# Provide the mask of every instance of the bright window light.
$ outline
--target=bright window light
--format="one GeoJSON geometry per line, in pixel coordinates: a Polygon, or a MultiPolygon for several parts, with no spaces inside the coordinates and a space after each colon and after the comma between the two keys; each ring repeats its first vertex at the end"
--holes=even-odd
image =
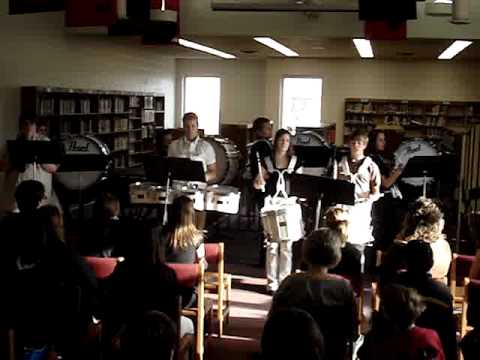
{"type": "Polygon", "coordinates": [[[298,57],[299,55],[298,53],[294,51],[282,44],[269,37],[255,37],[254,40],[261,43],[266,46],[271,48],[276,51],[286,56],[291,57],[298,57]]]}
{"type": "Polygon", "coordinates": [[[370,41],[365,39],[353,39],[354,44],[359,54],[362,58],[374,58],[373,50],[370,41]]]}
{"type": "Polygon", "coordinates": [[[322,89],[322,79],[318,78],[287,77],[283,79],[282,90],[282,100],[281,127],[293,129],[297,127],[317,127],[321,126],[321,111],[322,89]]]}
{"type": "Polygon", "coordinates": [[[237,57],[235,56],[216,49],[212,48],[193,42],[183,39],[179,38],[181,39],[178,39],[178,44],[185,47],[204,52],[213,55],[226,59],[234,59],[237,57]]]}
{"type": "Polygon", "coordinates": [[[219,135],[220,111],[221,78],[217,77],[185,77],[184,82],[184,113],[189,112],[193,112],[197,114],[199,119],[199,128],[204,130],[206,135],[219,135]]]}
{"type": "Polygon", "coordinates": [[[449,60],[456,56],[459,53],[472,44],[472,41],[464,41],[459,40],[455,41],[446,49],[439,55],[438,59],[445,60],[449,60]]]}

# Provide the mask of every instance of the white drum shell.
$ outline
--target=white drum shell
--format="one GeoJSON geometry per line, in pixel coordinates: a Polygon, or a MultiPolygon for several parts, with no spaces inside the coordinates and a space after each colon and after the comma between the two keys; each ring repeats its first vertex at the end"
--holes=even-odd
{"type": "Polygon", "coordinates": [[[265,233],[269,235],[272,241],[297,241],[304,237],[304,225],[302,219],[302,213],[301,206],[297,203],[288,203],[275,206],[265,206],[261,211],[261,218],[265,233]]]}
{"type": "MultiPolygon", "coordinates": [[[[395,165],[396,167],[400,166],[405,167],[410,159],[417,156],[437,156],[439,155],[437,151],[433,145],[429,142],[422,139],[414,139],[402,143],[394,154],[395,156],[395,165]]],[[[424,182],[424,177],[411,177],[409,178],[401,178],[401,181],[407,184],[414,186],[422,186],[424,182]]],[[[434,179],[430,177],[426,178],[427,183],[431,183],[434,179]]]]}
{"type": "Polygon", "coordinates": [[[207,211],[215,211],[223,213],[232,214],[237,214],[239,210],[240,200],[240,193],[237,188],[226,186],[213,185],[208,187],[205,197],[205,207],[207,211]]]}
{"type": "MultiPolygon", "coordinates": [[[[109,156],[110,152],[107,145],[94,137],[85,135],[75,135],[67,138],[62,141],[65,147],[66,154],[70,157],[77,155],[95,155],[107,157],[109,156]]],[[[56,180],[68,190],[84,190],[99,182],[107,169],[108,165],[103,171],[85,171],[63,172],[59,171],[55,175],[56,180]]]]}

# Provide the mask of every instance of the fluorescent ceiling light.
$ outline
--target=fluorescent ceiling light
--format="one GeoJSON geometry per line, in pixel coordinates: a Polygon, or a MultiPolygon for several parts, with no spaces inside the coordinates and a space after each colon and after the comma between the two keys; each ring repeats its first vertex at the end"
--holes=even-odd
{"type": "Polygon", "coordinates": [[[226,53],[216,49],[212,48],[193,42],[183,39],[179,38],[181,39],[178,39],[178,44],[185,47],[204,52],[208,53],[212,55],[218,56],[225,59],[234,59],[237,57],[236,56],[226,53]]]}
{"type": "Polygon", "coordinates": [[[451,4],[454,2],[451,0],[434,0],[434,3],[441,4],[451,4]]]}
{"type": "Polygon", "coordinates": [[[373,50],[371,45],[370,40],[362,39],[353,39],[353,41],[357,50],[359,54],[362,58],[374,58],[373,50]]]}
{"type": "Polygon", "coordinates": [[[298,53],[294,51],[280,43],[268,37],[254,37],[254,40],[261,43],[266,46],[271,48],[276,51],[286,56],[291,57],[298,57],[299,55],[298,53]]]}
{"type": "Polygon", "coordinates": [[[459,53],[472,44],[472,41],[464,41],[459,40],[455,41],[446,49],[439,55],[438,59],[445,60],[449,60],[456,56],[459,53]]]}

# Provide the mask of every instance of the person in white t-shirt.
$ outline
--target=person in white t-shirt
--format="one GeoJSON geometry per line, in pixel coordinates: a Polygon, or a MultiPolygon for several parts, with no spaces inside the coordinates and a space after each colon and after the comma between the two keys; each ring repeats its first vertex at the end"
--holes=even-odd
{"type": "Polygon", "coordinates": [[[184,136],[179,139],[174,141],[169,145],[168,152],[168,157],[175,157],[188,158],[195,161],[202,161],[204,165],[204,169],[206,173],[206,179],[208,183],[214,183],[217,177],[217,171],[215,151],[212,145],[200,137],[198,131],[198,116],[194,113],[190,112],[183,115],[183,121],[184,136]]]}
{"type": "MultiPolygon", "coordinates": [[[[59,207],[59,203],[52,187],[52,176],[57,171],[58,165],[54,164],[40,164],[36,163],[28,164],[21,168],[12,164],[7,150],[5,148],[0,164],[0,171],[5,171],[5,175],[1,208],[4,211],[14,211],[17,209],[14,195],[16,187],[22,182],[28,180],[36,180],[42,183],[45,189],[45,198],[41,205],[50,204],[55,205],[59,207]]],[[[37,133],[36,118],[22,115],[20,118],[20,130],[17,139],[22,139],[30,141],[51,141],[48,137],[37,133]]]]}

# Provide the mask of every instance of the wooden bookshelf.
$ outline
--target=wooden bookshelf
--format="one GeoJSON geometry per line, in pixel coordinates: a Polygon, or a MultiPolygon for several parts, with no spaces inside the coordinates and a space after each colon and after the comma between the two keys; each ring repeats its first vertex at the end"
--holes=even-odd
{"type": "Polygon", "coordinates": [[[112,154],[114,166],[118,168],[132,167],[140,164],[140,155],[153,152],[155,148],[155,129],[164,128],[165,124],[165,96],[157,93],[117,91],[74,89],[52,87],[21,87],[21,112],[35,117],[47,125],[49,136],[53,139],[60,139],[69,135],[91,135],[96,137],[107,145],[112,154]]]}
{"type": "Polygon", "coordinates": [[[376,128],[380,128],[403,131],[406,138],[419,137],[429,139],[439,139],[453,134],[466,132],[472,126],[480,123],[480,102],[436,101],[402,100],[368,99],[347,98],[345,103],[344,135],[346,137],[358,128],[363,128],[370,131],[376,128]]]}

